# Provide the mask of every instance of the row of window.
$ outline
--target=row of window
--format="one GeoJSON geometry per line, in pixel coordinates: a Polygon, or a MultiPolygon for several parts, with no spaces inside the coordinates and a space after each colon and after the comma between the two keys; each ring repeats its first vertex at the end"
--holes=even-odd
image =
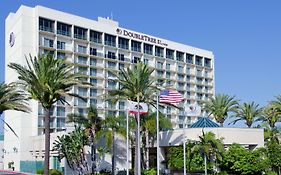
{"type": "MultiPolygon", "coordinates": [[[[155,46],[154,51],[154,55],[160,57],[164,57],[164,49],[165,53],[167,59],[170,59],[189,63],[194,65],[193,60],[194,55],[177,51],[166,48],[155,46]]],[[[43,18],[39,18],[39,30],[41,30],[50,32],[54,32],[54,25],[55,21],[43,18]]],[[[85,40],[87,40],[88,36],[88,29],[82,28],[83,27],[74,26],[74,38],[85,40]]],[[[65,24],[57,21],[57,33],[62,35],[71,36],[71,25],[65,24]]],[[[103,33],[91,30],[89,32],[89,40],[96,43],[102,43],[102,34],[103,33]]],[[[109,46],[116,47],[116,41],[117,37],[113,35],[108,34],[104,34],[104,44],[109,46]]],[[[129,39],[118,37],[118,48],[129,50],[129,39]]],[[[138,52],[142,52],[142,42],[131,40],[130,47],[132,51],[138,52]]],[[[143,53],[150,55],[153,55],[153,45],[148,44],[143,42],[143,53]]],[[[203,66],[203,57],[199,56],[195,56],[195,64],[198,65],[203,66]]],[[[208,58],[204,58],[204,66],[211,67],[211,59],[208,58]]]]}

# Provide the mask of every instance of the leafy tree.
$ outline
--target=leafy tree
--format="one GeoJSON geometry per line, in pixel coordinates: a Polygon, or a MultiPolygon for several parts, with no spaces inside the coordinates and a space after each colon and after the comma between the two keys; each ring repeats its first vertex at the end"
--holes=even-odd
{"type": "Polygon", "coordinates": [[[246,122],[244,123],[250,128],[255,121],[259,118],[261,117],[263,108],[260,108],[258,104],[255,104],[255,102],[250,102],[252,103],[243,103],[243,105],[239,105],[237,110],[235,114],[236,119],[231,123],[235,124],[237,122],[242,120],[246,122]]]}
{"type": "MultiPolygon", "coordinates": [[[[154,69],[151,69],[146,65],[140,62],[139,61],[136,65],[135,64],[131,70],[131,68],[123,69],[117,74],[116,75],[118,83],[119,81],[120,88],[118,89],[109,91],[109,99],[110,97],[113,102],[120,100],[128,100],[135,101],[144,102],[153,106],[155,106],[154,94],[158,91],[157,90],[153,85],[154,81],[151,77],[152,72],[153,74],[154,69]]],[[[135,160],[135,173],[139,172],[138,171],[138,150],[140,150],[140,148],[139,141],[140,137],[138,137],[139,132],[136,125],[136,139],[135,160]]],[[[136,115],[135,117],[136,123],[140,123],[139,122],[136,115]]]]}
{"type": "Polygon", "coordinates": [[[238,101],[234,99],[236,98],[233,96],[231,96],[223,94],[219,94],[214,97],[210,98],[210,100],[206,101],[203,107],[204,111],[205,109],[209,115],[213,115],[216,121],[217,121],[222,127],[225,120],[230,112],[236,112],[238,105],[238,101]]]}
{"type": "Polygon", "coordinates": [[[27,91],[29,95],[29,98],[36,100],[41,103],[44,109],[45,129],[45,150],[44,171],[45,175],[49,175],[49,168],[50,146],[50,111],[54,103],[58,101],[65,103],[63,96],[73,96],[77,97],[78,95],[72,93],[71,90],[73,86],[83,84],[79,79],[84,77],[84,76],[74,72],[74,64],[68,64],[65,59],[54,59],[51,55],[47,55],[39,56],[39,58],[35,57],[33,59],[30,54],[30,58],[26,58],[26,62],[27,66],[15,63],[9,64],[9,67],[15,70],[19,74],[18,78],[25,91],[27,91]]]}
{"type": "Polygon", "coordinates": [[[265,123],[269,125],[270,129],[270,130],[274,130],[276,126],[276,123],[280,121],[281,118],[279,114],[278,109],[273,106],[270,104],[264,108],[262,116],[257,120],[262,121],[265,123]]]}
{"type": "Polygon", "coordinates": [[[279,174],[281,173],[280,171],[281,169],[281,146],[279,142],[277,140],[273,139],[272,140],[268,140],[266,144],[266,151],[270,166],[272,171],[274,171],[279,174]]]}
{"type": "Polygon", "coordinates": [[[58,152],[60,161],[64,158],[66,159],[67,163],[71,169],[80,173],[85,174],[88,170],[87,166],[88,168],[87,161],[85,155],[84,146],[88,145],[89,144],[88,139],[88,137],[84,131],[81,127],[76,127],[75,130],[68,134],[60,136],[58,136],[57,140],[55,140],[53,149],[58,152]]]}
{"type": "Polygon", "coordinates": [[[97,162],[96,159],[97,141],[98,139],[97,134],[100,130],[101,132],[102,122],[102,118],[98,116],[98,114],[97,110],[94,106],[90,106],[87,110],[87,114],[86,116],[77,114],[69,114],[67,120],[68,118],[67,122],[73,122],[78,125],[83,127],[86,135],[89,139],[91,150],[91,162],[92,160],[91,170],[93,174],[96,173],[97,162]]]}
{"type": "Polygon", "coordinates": [[[107,116],[103,122],[103,128],[101,133],[100,134],[106,137],[105,138],[107,147],[111,148],[112,162],[112,174],[115,174],[116,163],[115,159],[116,153],[116,144],[115,146],[116,138],[116,134],[118,134],[124,137],[126,137],[126,126],[125,117],[123,116],[107,116]]]}
{"type": "Polygon", "coordinates": [[[267,170],[268,165],[268,161],[265,154],[265,151],[261,149],[253,150],[248,150],[243,147],[240,145],[236,144],[232,144],[225,153],[223,159],[223,161],[221,167],[224,171],[225,170],[233,172],[237,174],[248,175],[257,175],[261,174],[266,170],[267,170]]]}
{"type": "MultiPolygon", "coordinates": [[[[26,94],[21,90],[19,89],[17,84],[13,83],[8,84],[2,83],[0,83],[0,117],[4,111],[9,110],[14,110],[24,112],[29,112],[30,110],[29,106],[28,108],[27,98],[26,94]]],[[[1,119],[9,128],[13,133],[17,136],[17,135],[11,126],[1,118],[1,119]]]]}

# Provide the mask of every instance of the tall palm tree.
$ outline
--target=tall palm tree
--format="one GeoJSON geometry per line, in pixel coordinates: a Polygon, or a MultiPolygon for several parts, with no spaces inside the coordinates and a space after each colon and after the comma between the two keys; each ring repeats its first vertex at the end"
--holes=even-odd
{"type": "MultiPolygon", "coordinates": [[[[122,100],[120,99],[135,101],[144,102],[151,105],[155,107],[155,103],[156,104],[154,99],[155,95],[154,95],[157,90],[153,85],[155,81],[151,77],[152,72],[153,74],[154,69],[150,69],[147,65],[140,62],[137,63],[137,64],[133,66],[133,68],[122,69],[116,76],[120,86],[120,89],[109,91],[109,95],[113,101],[122,100]]],[[[138,128],[136,124],[136,139],[135,160],[135,174],[136,174],[141,170],[138,170],[138,153],[140,150],[139,139],[140,139],[139,135],[140,131],[139,132],[138,128]]],[[[138,119],[136,115],[135,117],[137,124],[141,122],[138,119]]]]}
{"type": "Polygon", "coordinates": [[[230,112],[236,112],[238,105],[238,101],[234,99],[236,98],[233,96],[231,96],[223,94],[219,94],[214,97],[211,98],[207,101],[205,103],[203,107],[204,111],[205,109],[209,115],[213,115],[216,121],[222,126],[227,117],[230,112]]]}
{"type": "Polygon", "coordinates": [[[270,129],[273,130],[276,128],[276,123],[281,121],[281,117],[279,113],[278,109],[271,104],[267,104],[269,105],[267,106],[263,109],[262,116],[257,120],[262,121],[269,125],[270,129]]]}
{"type": "Polygon", "coordinates": [[[30,54],[30,58],[26,57],[26,62],[27,66],[15,63],[10,63],[9,67],[15,70],[19,74],[18,78],[25,91],[27,91],[31,99],[37,100],[41,104],[44,109],[45,127],[45,149],[44,170],[44,174],[48,175],[49,171],[50,144],[50,111],[54,103],[60,101],[63,103],[67,103],[63,97],[64,96],[70,96],[79,97],[79,96],[71,92],[73,86],[83,84],[79,78],[86,77],[80,74],[74,72],[74,64],[68,64],[65,59],[56,59],[49,55],[43,55],[38,57],[40,58],[34,57],[33,59],[30,54]]]}
{"type": "Polygon", "coordinates": [[[255,102],[250,102],[252,103],[243,103],[243,105],[239,105],[237,110],[235,114],[236,119],[230,123],[236,124],[235,123],[239,121],[244,120],[246,125],[250,128],[255,121],[259,118],[260,118],[262,114],[262,110],[263,110],[260,106],[259,108],[259,104],[255,104],[255,102]]]}
{"type": "MultiPolygon", "coordinates": [[[[27,96],[26,95],[23,91],[19,89],[17,84],[14,83],[6,84],[2,82],[1,84],[0,82],[0,118],[2,114],[2,113],[7,110],[14,110],[24,112],[29,112],[30,110],[28,106],[27,100],[27,96]]],[[[1,119],[9,128],[13,133],[17,136],[17,135],[13,129],[5,120],[1,118],[1,119]]]]}
{"type": "Polygon", "coordinates": [[[111,174],[114,175],[115,175],[116,161],[116,148],[115,144],[116,140],[116,134],[117,134],[123,137],[126,137],[126,124],[125,117],[123,116],[107,116],[103,122],[103,128],[101,133],[99,134],[105,136],[106,144],[108,148],[111,148],[112,164],[112,170],[111,174]]]}
{"type": "Polygon", "coordinates": [[[98,137],[96,136],[99,131],[101,130],[102,124],[103,119],[100,116],[99,118],[97,110],[94,106],[90,106],[87,110],[87,114],[86,116],[77,114],[69,114],[67,117],[67,122],[73,122],[78,125],[83,127],[85,132],[88,137],[90,142],[91,152],[91,159],[92,163],[91,168],[92,174],[95,174],[96,172],[96,161],[97,141],[98,137]]]}
{"type": "Polygon", "coordinates": [[[210,156],[215,156],[218,160],[222,160],[223,147],[222,140],[223,139],[217,139],[214,133],[210,132],[204,133],[206,132],[202,131],[202,136],[199,136],[199,141],[197,142],[196,149],[197,150],[204,155],[205,171],[205,175],[207,175],[207,159],[209,159],[212,157],[210,156]]]}

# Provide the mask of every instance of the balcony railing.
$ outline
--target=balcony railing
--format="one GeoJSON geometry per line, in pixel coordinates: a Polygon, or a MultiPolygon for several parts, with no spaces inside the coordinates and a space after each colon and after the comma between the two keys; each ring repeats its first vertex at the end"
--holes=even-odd
{"type": "Polygon", "coordinates": [[[87,40],[87,36],[85,35],[78,34],[74,34],[74,38],[83,40],[87,40]]]}
{"type": "Polygon", "coordinates": [[[70,37],[71,35],[72,34],[68,31],[61,30],[57,30],[57,34],[61,35],[68,36],[70,37]]]}
{"type": "Polygon", "coordinates": [[[39,26],[39,30],[44,31],[50,32],[54,33],[54,29],[50,27],[44,26],[39,26]]]}
{"type": "Polygon", "coordinates": [[[100,44],[102,43],[102,40],[99,38],[91,37],[90,40],[92,42],[100,44]]]}
{"type": "Polygon", "coordinates": [[[129,49],[129,45],[123,44],[118,44],[118,47],[124,49],[128,50],[129,49]]]}

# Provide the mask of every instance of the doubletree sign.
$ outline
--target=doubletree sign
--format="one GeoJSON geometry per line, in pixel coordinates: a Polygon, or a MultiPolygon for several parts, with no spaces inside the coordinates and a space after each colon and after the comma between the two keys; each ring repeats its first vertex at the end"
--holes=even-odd
{"type": "Polygon", "coordinates": [[[127,36],[132,38],[141,40],[149,42],[156,44],[158,44],[164,46],[168,46],[168,44],[167,43],[163,43],[160,39],[155,38],[145,35],[136,33],[122,29],[117,28],[116,32],[118,33],[116,34],[127,36]]]}
{"type": "Polygon", "coordinates": [[[9,43],[10,47],[13,47],[15,43],[15,34],[12,32],[11,31],[9,38],[9,43]]]}

